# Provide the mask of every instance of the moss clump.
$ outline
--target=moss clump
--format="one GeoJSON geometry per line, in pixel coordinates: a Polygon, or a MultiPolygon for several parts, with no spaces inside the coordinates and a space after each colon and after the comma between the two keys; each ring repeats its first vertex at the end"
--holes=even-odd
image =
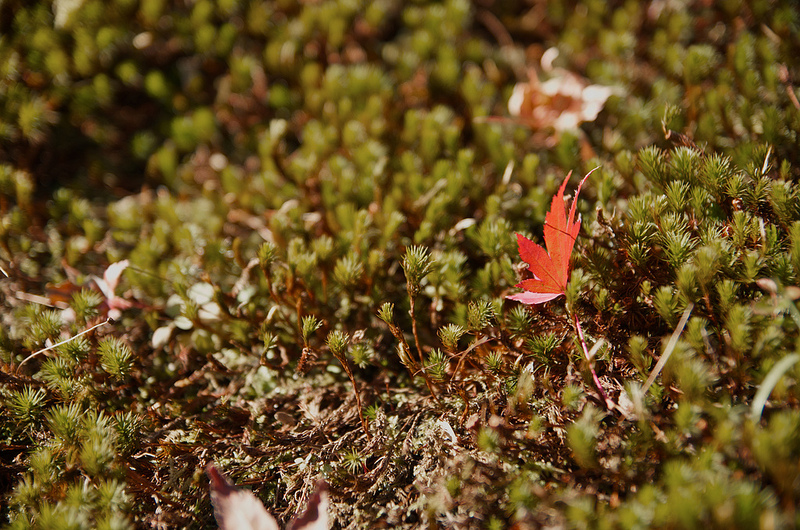
{"type": "Polygon", "coordinates": [[[486,8],[464,2],[245,2],[86,1],[49,3],[0,1],[0,349],[0,432],[4,452],[0,516],[8,528],[208,527],[213,519],[203,470],[212,459],[237,483],[247,483],[283,522],[290,519],[319,474],[329,482],[336,528],[399,527],[601,526],[627,528],[798,526],[798,399],[800,315],[800,181],[797,31],[800,13],[792,3],[761,0],[684,6],[551,0],[531,8],[509,3],[486,8]],[[507,299],[522,275],[514,233],[539,241],[552,197],[567,173],[596,168],[576,202],[583,219],[564,300],[527,308],[507,299]],[[559,115],[590,101],[592,87],[603,87],[602,111],[570,130],[541,119],[508,119],[509,97],[569,82],[574,92],[538,94],[559,115]]]}

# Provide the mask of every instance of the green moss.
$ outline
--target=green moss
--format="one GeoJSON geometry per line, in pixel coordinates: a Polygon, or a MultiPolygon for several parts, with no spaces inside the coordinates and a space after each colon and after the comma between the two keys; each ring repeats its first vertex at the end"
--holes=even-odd
{"type": "MultiPolygon", "coordinates": [[[[329,478],[338,526],[452,526],[468,519],[488,527],[744,527],[795,524],[797,367],[767,382],[772,367],[797,350],[800,317],[796,305],[800,252],[795,31],[800,15],[788,2],[726,1],[696,9],[590,0],[544,2],[532,11],[509,2],[486,10],[468,2],[256,2],[232,0],[171,5],[159,0],[84,1],[67,17],[60,6],[10,1],[0,8],[0,276],[3,290],[0,354],[10,376],[0,395],[0,435],[6,440],[13,483],[0,504],[10,528],[52,525],[94,528],[160,525],[200,528],[213,524],[201,470],[212,458],[249,484],[284,520],[319,473],[329,478]],[[582,217],[565,296],[531,308],[505,299],[528,273],[520,268],[515,233],[539,237],[556,188],[569,169],[581,173],[598,165],[575,208],[582,217]],[[532,68],[543,85],[569,71],[615,90],[595,119],[559,135],[508,119],[508,99],[532,68]],[[108,263],[127,259],[131,263],[113,294],[97,289],[108,263]],[[590,344],[602,344],[589,371],[573,326],[577,317],[590,344]],[[112,307],[126,307],[120,319],[40,353],[104,320],[112,307]],[[749,416],[755,394],[772,384],[760,418],[749,416]],[[671,347],[667,341],[688,309],[688,320],[671,347]],[[555,69],[539,68],[546,49],[555,69]],[[355,389],[369,424],[357,415],[355,389]]],[[[556,111],[571,112],[569,96],[556,111]]]]}

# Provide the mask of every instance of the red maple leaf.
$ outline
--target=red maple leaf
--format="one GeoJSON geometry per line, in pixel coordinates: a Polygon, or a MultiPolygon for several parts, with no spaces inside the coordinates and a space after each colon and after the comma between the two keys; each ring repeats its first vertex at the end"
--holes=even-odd
{"type": "Polygon", "coordinates": [[[580,216],[574,221],[576,203],[581,187],[593,170],[583,178],[579,184],[567,216],[564,201],[564,190],[571,175],[571,171],[566,177],[552,201],[550,209],[545,218],[544,235],[546,250],[537,244],[520,234],[517,235],[520,258],[527,263],[535,278],[522,281],[516,286],[526,291],[506,297],[527,304],[537,304],[547,302],[565,293],[567,282],[569,278],[569,261],[580,226],[580,216]]]}

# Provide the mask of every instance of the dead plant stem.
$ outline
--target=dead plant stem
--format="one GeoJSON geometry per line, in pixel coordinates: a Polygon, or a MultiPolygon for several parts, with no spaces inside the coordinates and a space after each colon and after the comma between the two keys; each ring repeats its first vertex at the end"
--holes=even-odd
{"type": "Polygon", "coordinates": [[[438,397],[435,392],[431,383],[425,370],[425,364],[420,340],[418,334],[417,324],[415,316],[415,298],[410,291],[409,293],[410,305],[410,314],[412,322],[412,331],[421,364],[421,373],[431,394],[438,403],[439,401],[438,397]]]}
{"type": "Polygon", "coordinates": [[[368,440],[371,439],[366,419],[363,413],[363,409],[357,385],[352,371],[346,358],[343,356],[339,359],[352,384],[357,404],[359,416],[362,426],[368,440]]]}
{"type": "Polygon", "coordinates": [[[604,390],[593,366],[593,360],[591,357],[587,346],[579,319],[576,314],[574,319],[577,332],[582,349],[592,375],[593,381],[599,392],[605,404],[609,410],[614,410],[614,404],[607,395],[604,390]]]}

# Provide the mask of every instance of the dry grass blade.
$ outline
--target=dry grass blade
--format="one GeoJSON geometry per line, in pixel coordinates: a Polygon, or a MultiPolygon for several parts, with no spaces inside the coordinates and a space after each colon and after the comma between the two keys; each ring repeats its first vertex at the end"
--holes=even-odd
{"type": "Polygon", "coordinates": [[[45,348],[39,350],[33,353],[23,360],[17,367],[15,371],[18,373],[21,367],[29,361],[43,353],[44,353],[78,338],[79,337],[92,331],[95,329],[108,323],[112,319],[108,318],[106,320],[95,325],[69,338],[45,348]]]}
{"type": "Polygon", "coordinates": [[[661,371],[674,350],[678,339],[686,324],[693,308],[693,304],[689,302],[678,324],[670,338],[670,339],[664,352],[657,363],[641,391],[641,395],[645,395],[654,381],[661,371]]]}
{"type": "Polygon", "coordinates": [[[760,421],[766,403],[772,391],[775,387],[780,379],[795,363],[800,362],[800,354],[794,353],[783,358],[774,365],[762,382],[753,400],[751,407],[751,414],[754,421],[756,422],[760,421]]]}

